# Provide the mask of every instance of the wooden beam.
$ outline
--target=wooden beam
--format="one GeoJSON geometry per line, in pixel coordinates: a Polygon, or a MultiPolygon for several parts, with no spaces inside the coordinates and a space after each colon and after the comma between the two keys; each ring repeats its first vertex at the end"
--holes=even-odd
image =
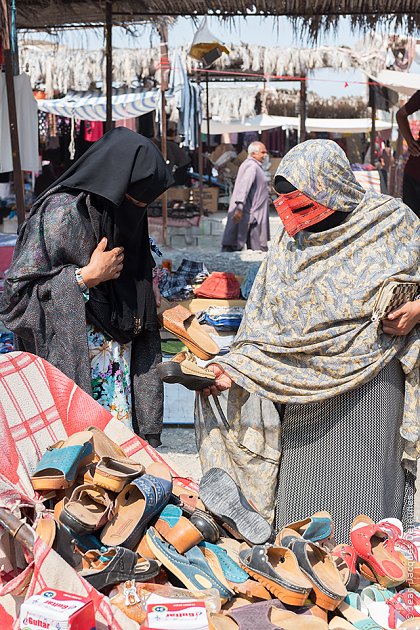
{"type": "Polygon", "coordinates": [[[372,165],[375,165],[375,150],[376,128],[376,111],[375,94],[375,90],[373,90],[372,93],[371,117],[371,123],[370,146],[370,161],[372,165]]]}
{"type": "Polygon", "coordinates": [[[25,219],[25,210],[24,191],[23,176],[21,166],[19,142],[14,80],[13,63],[13,57],[11,47],[10,14],[7,0],[1,0],[1,32],[3,44],[6,86],[12,154],[14,187],[16,203],[18,226],[22,224],[25,219]]]}
{"type": "Polygon", "coordinates": [[[106,132],[111,130],[113,128],[112,113],[112,68],[113,64],[112,45],[112,0],[106,0],[106,18],[105,31],[106,53],[106,119],[105,128],[106,132]]]}
{"type": "MultiPolygon", "coordinates": [[[[168,28],[166,20],[162,19],[159,24],[158,29],[160,37],[160,46],[161,94],[161,149],[165,162],[167,161],[167,134],[166,111],[166,97],[165,92],[168,88],[169,72],[168,43],[168,28]]],[[[165,246],[167,243],[167,230],[168,208],[168,197],[166,191],[162,196],[162,241],[165,246]]]]}
{"type": "Polygon", "coordinates": [[[306,128],[307,106],[307,93],[306,76],[300,81],[300,121],[299,142],[304,142],[306,138],[306,128]]]}

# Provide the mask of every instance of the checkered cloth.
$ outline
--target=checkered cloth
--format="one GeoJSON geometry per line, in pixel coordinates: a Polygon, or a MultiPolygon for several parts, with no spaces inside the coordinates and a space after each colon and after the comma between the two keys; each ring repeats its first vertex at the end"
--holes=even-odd
{"type": "Polygon", "coordinates": [[[177,270],[171,274],[165,274],[160,283],[160,291],[162,296],[167,299],[186,299],[193,294],[193,284],[197,284],[202,283],[209,274],[209,273],[203,262],[192,261],[184,258],[177,270]]]}
{"type": "MultiPolygon", "coordinates": [[[[0,355],[0,430],[2,438],[2,452],[0,476],[0,507],[9,509],[20,519],[24,505],[33,518],[45,511],[40,496],[35,493],[31,484],[30,477],[42,455],[50,445],[92,425],[98,427],[123,448],[126,454],[146,466],[154,461],[163,461],[160,455],[147,443],[132,432],[61,372],[46,361],[29,353],[14,352],[0,355]]],[[[15,617],[22,600],[44,587],[92,593],[97,613],[97,628],[103,630],[107,628],[118,630],[139,627],[125,618],[123,624],[117,621],[119,616],[106,600],[73,571],[71,567],[53,551],[47,549],[38,541],[35,546],[34,562],[22,574],[5,584],[6,575],[16,568],[16,560],[10,561],[15,555],[22,560],[22,553],[19,546],[12,552],[9,536],[2,532],[0,542],[0,575],[3,586],[0,590],[0,628],[13,628],[9,618],[15,617]],[[26,576],[25,589],[21,589],[22,576],[26,576]]],[[[198,486],[187,478],[179,477],[171,467],[176,482],[196,491],[198,486]]],[[[18,565],[23,568],[21,560],[18,565]]]]}

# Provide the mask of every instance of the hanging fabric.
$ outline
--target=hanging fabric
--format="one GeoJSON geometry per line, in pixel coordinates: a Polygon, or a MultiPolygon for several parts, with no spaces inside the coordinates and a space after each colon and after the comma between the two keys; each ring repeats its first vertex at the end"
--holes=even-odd
{"type": "MultiPolygon", "coordinates": [[[[33,95],[29,76],[24,73],[14,77],[14,83],[18,131],[21,166],[23,171],[37,172],[39,168],[38,127],[38,113],[37,102],[33,95]]],[[[0,72],[0,172],[8,172],[13,171],[13,166],[10,131],[7,92],[5,74],[0,72]]]]}

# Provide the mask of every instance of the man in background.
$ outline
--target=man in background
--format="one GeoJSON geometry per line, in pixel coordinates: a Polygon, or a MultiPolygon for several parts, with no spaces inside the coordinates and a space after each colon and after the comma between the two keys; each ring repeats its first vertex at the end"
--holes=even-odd
{"type": "Polygon", "coordinates": [[[240,166],[229,206],[227,222],[222,241],[222,251],[241,251],[246,245],[248,249],[267,251],[267,242],[269,238],[269,198],[267,182],[262,165],[268,153],[264,144],[260,142],[252,142],[248,148],[248,157],[240,166]]]}
{"type": "Polygon", "coordinates": [[[420,109],[420,89],[412,95],[412,96],[403,107],[398,110],[396,117],[399,128],[408,146],[409,158],[404,169],[403,186],[403,200],[415,213],[420,219],[420,145],[419,138],[415,139],[412,134],[408,120],[409,116],[420,109]]]}

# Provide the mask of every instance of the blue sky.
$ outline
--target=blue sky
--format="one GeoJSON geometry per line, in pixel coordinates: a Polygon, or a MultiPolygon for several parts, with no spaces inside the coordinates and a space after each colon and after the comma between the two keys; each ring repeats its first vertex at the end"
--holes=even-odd
{"type": "MultiPolygon", "coordinates": [[[[234,22],[224,23],[215,18],[208,17],[210,31],[226,44],[243,42],[268,46],[295,47],[307,47],[312,45],[307,40],[302,39],[301,35],[286,18],[281,18],[277,21],[269,18],[264,19],[259,17],[235,18],[234,22]]],[[[312,73],[307,87],[325,97],[332,96],[358,95],[365,96],[367,86],[356,83],[365,81],[365,75],[357,70],[346,72],[324,69],[312,73]],[[345,88],[345,82],[350,84],[345,88]]],[[[149,27],[139,26],[136,37],[129,35],[119,28],[113,28],[113,45],[120,47],[145,47],[158,42],[158,35],[149,27]]],[[[98,48],[103,45],[103,29],[90,30],[68,31],[59,36],[59,40],[74,47],[98,48]]],[[[336,33],[330,33],[320,37],[318,44],[356,47],[360,46],[361,33],[351,31],[349,19],[343,18],[336,33]]],[[[198,24],[191,18],[180,18],[169,30],[169,44],[175,46],[190,43],[198,24]]],[[[414,63],[410,72],[420,73],[420,67],[414,63]]],[[[39,38],[39,33],[33,37],[39,38]]]]}

